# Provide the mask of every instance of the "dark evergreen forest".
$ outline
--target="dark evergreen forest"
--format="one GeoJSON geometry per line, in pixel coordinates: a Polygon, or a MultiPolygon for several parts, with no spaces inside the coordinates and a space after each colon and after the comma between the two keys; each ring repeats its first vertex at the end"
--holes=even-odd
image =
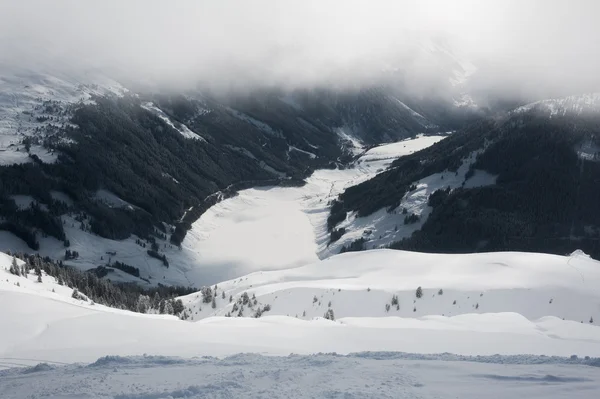
{"type": "Polygon", "coordinates": [[[417,153],[401,158],[394,162],[391,169],[364,183],[349,189],[341,195],[332,208],[330,219],[330,229],[345,217],[347,211],[355,210],[363,217],[383,207],[395,208],[412,183],[432,173],[456,170],[463,158],[473,151],[486,146],[486,150],[478,156],[467,179],[476,168],[498,176],[496,184],[491,186],[435,192],[428,201],[434,210],[421,229],[408,238],[392,244],[390,248],[442,253],[515,250],[565,254],[579,248],[600,259],[600,156],[596,149],[600,143],[600,118],[594,116],[564,117],[530,113],[522,115],[514,115],[501,122],[484,121],[461,131],[433,146],[417,153]]]}

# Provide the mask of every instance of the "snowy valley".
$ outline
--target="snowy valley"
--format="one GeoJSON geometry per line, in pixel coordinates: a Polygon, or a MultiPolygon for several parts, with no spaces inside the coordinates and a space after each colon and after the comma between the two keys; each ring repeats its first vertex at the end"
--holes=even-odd
{"type": "Polygon", "coordinates": [[[0,399],[224,399],[239,398],[416,399],[547,398],[590,399],[600,398],[600,80],[596,77],[600,62],[588,38],[600,37],[594,20],[572,12],[595,16],[600,10],[544,3],[448,1],[320,2],[114,2],[36,2],[34,7],[23,0],[0,8],[0,399]]]}

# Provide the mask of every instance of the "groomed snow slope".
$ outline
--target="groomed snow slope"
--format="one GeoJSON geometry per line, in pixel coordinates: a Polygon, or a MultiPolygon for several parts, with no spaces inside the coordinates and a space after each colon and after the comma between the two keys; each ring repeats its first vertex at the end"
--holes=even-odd
{"type": "MultiPolygon", "coordinates": [[[[520,354],[600,357],[600,329],[594,324],[569,320],[594,311],[599,320],[598,262],[579,255],[571,258],[535,254],[509,253],[447,256],[415,254],[390,251],[372,251],[367,253],[347,254],[300,269],[255,274],[218,285],[218,312],[224,312],[220,286],[236,298],[245,290],[262,302],[268,299],[272,309],[260,318],[209,317],[196,322],[183,321],[167,316],[138,314],[116,310],[70,298],[70,290],[59,291],[48,275],[41,284],[0,270],[0,314],[0,361],[5,367],[40,363],[89,362],[108,354],[126,356],[147,354],[184,357],[205,356],[226,356],[244,352],[280,355],[326,352],[348,353],[360,351],[399,351],[417,353],[453,353],[465,355],[520,354]],[[316,316],[322,313],[312,301],[314,295],[323,296],[322,303],[330,297],[336,314],[336,322],[307,316],[308,320],[278,315],[295,308],[305,308],[316,316]],[[417,283],[423,287],[424,297],[415,300],[419,312],[398,318],[396,311],[385,313],[384,307],[395,291],[400,297],[401,309],[413,307],[414,288],[417,283]],[[453,297],[465,302],[464,314],[450,317],[440,315],[453,297]],[[468,309],[466,296],[471,292],[484,295],[478,298],[480,309],[468,309]],[[564,312],[565,320],[553,316],[552,305],[564,312]],[[439,287],[445,288],[442,296],[430,297],[439,287]],[[554,298],[553,305],[548,304],[550,294],[554,298]]],[[[11,257],[2,255],[0,269],[8,269],[11,257]]],[[[195,294],[184,298],[188,306],[197,301],[195,294]]]]}

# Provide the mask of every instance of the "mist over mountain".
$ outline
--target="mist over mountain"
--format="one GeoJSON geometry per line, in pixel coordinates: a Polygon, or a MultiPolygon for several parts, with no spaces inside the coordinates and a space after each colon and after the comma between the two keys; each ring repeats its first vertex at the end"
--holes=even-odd
{"type": "Polygon", "coordinates": [[[439,67],[422,51],[435,43],[477,66],[478,71],[471,83],[472,91],[531,99],[598,89],[600,60],[597,40],[600,30],[594,20],[600,7],[594,0],[580,0],[568,3],[557,1],[490,1],[458,0],[346,2],[292,1],[279,2],[205,1],[172,3],[161,1],[107,1],[85,4],[68,0],[49,2],[33,0],[15,2],[3,0],[0,16],[0,64],[19,68],[48,68],[70,74],[103,73],[127,85],[141,85],[175,91],[197,86],[227,93],[266,87],[296,88],[357,88],[385,83],[404,86],[424,96],[440,87],[439,67]]]}

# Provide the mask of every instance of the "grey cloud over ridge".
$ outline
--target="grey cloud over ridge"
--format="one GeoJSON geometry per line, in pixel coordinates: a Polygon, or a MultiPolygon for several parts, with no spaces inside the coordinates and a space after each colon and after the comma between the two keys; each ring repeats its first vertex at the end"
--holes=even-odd
{"type": "Polygon", "coordinates": [[[166,87],[183,87],[195,83],[220,86],[260,86],[279,85],[289,87],[366,84],[376,79],[386,67],[417,69],[427,79],[428,65],[411,62],[411,56],[416,44],[424,37],[442,37],[462,56],[473,61],[482,71],[481,79],[492,87],[526,90],[554,89],[563,91],[598,90],[600,61],[600,26],[595,20],[600,10],[600,2],[592,0],[502,0],[451,0],[342,1],[310,0],[202,1],[113,0],[95,1],[59,0],[0,0],[0,64],[26,68],[43,65],[70,71],[93,69],[109,71],[127,79],[157,83],[166,87]]]}

